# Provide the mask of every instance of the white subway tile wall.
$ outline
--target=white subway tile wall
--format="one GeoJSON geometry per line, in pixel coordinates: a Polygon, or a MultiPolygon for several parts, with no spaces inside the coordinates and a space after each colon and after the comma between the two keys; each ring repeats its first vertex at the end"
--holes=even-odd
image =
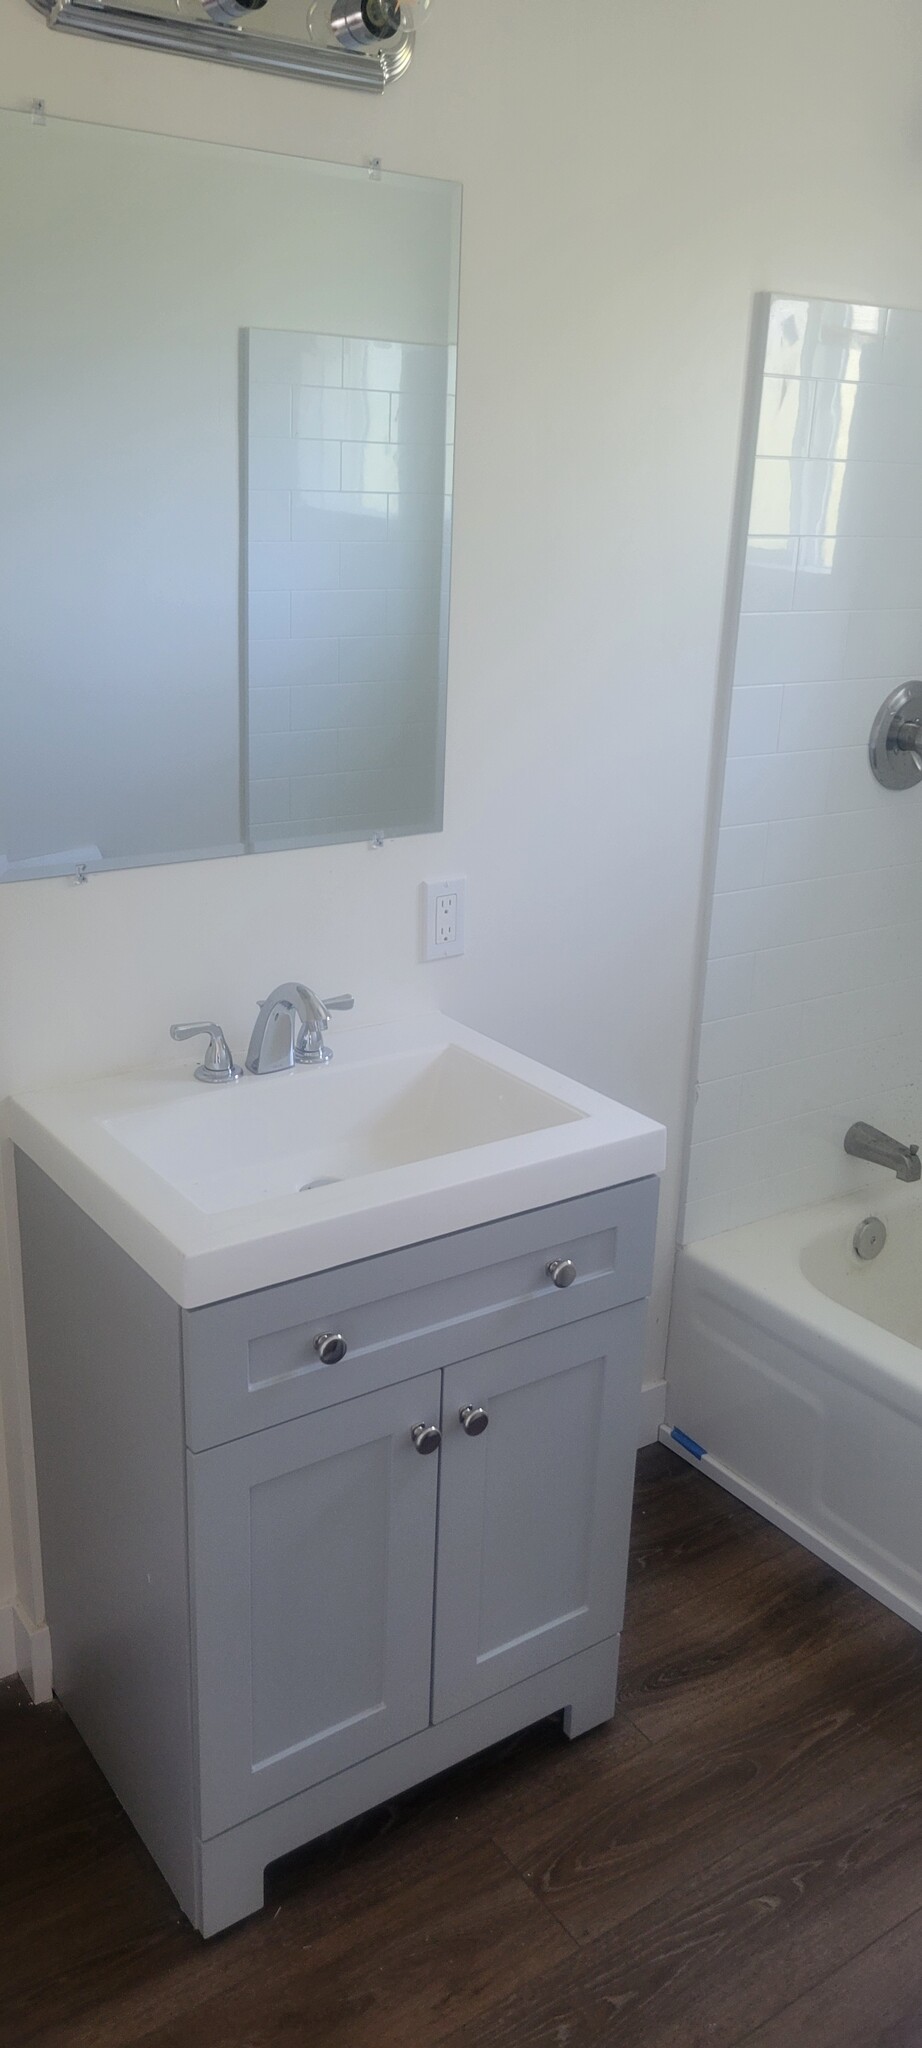
{"type": "Polygon", "coordinates": [[[453,347],[251,328],[246,335],[245,407],[248,766],[248,826],[251,843],[260,847],[376,830],[423,829],[436,823],[439,805],[439,677],[444,660],[455,370],[453,347]]]}
{"type": "Polygon", "coordinates": [[[893,684],[922,673],[922,312],[776,297],[771,303],[725,776],[684,1236],[689,1241],[863,1185],[868,1170],[843,1153],[844,1130],[859,1116],[914,1140],[922,1139],[922,795],[886,792],[871,776],[866,746],[874,713],[893,684]]]}

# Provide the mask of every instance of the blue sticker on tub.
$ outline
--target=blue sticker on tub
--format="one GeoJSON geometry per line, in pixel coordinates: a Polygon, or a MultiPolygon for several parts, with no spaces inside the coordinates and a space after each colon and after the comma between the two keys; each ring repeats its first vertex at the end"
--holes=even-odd
{"type": "Polygon", "coordinates": [[[671,1436],[681,1447],[700,1460],[706,1455],[706,1449],[677,1427],[672,1427],[671,1436]]]}

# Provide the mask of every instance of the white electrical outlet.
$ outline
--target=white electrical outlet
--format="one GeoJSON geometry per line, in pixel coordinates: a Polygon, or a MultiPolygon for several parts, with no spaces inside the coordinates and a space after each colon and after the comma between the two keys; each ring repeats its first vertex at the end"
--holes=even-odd
{"type": "Polygon", "coordinates": [[[425,962],[460,956],[464,951],[465,925],[465,879],[455,879],[422,883],[421,890],[422,957],[425,962]]]}

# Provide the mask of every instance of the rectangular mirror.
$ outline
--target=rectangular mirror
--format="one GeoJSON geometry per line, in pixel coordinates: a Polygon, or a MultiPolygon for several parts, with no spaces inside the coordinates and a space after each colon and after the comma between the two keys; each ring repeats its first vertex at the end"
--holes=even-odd
{"type": "Polygon", "coordinates": [[[0,212],[0,611],[0,877],[8,880],[441,829],[460,216],[457,186],[240,149],[0,112],[0,164],[7,202],[0,212]]]}

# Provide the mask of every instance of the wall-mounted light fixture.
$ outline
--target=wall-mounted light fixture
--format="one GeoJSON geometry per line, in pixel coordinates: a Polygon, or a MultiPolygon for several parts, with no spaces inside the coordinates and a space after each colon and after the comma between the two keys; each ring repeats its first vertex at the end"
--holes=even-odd
{"type": "Polygon", "coordinates": [[[317,82],[379,93],[411,63],[417,32],[430,11],[432,0],[31,0],[52,27],[265,71],[302,76],[317,82]]]}

